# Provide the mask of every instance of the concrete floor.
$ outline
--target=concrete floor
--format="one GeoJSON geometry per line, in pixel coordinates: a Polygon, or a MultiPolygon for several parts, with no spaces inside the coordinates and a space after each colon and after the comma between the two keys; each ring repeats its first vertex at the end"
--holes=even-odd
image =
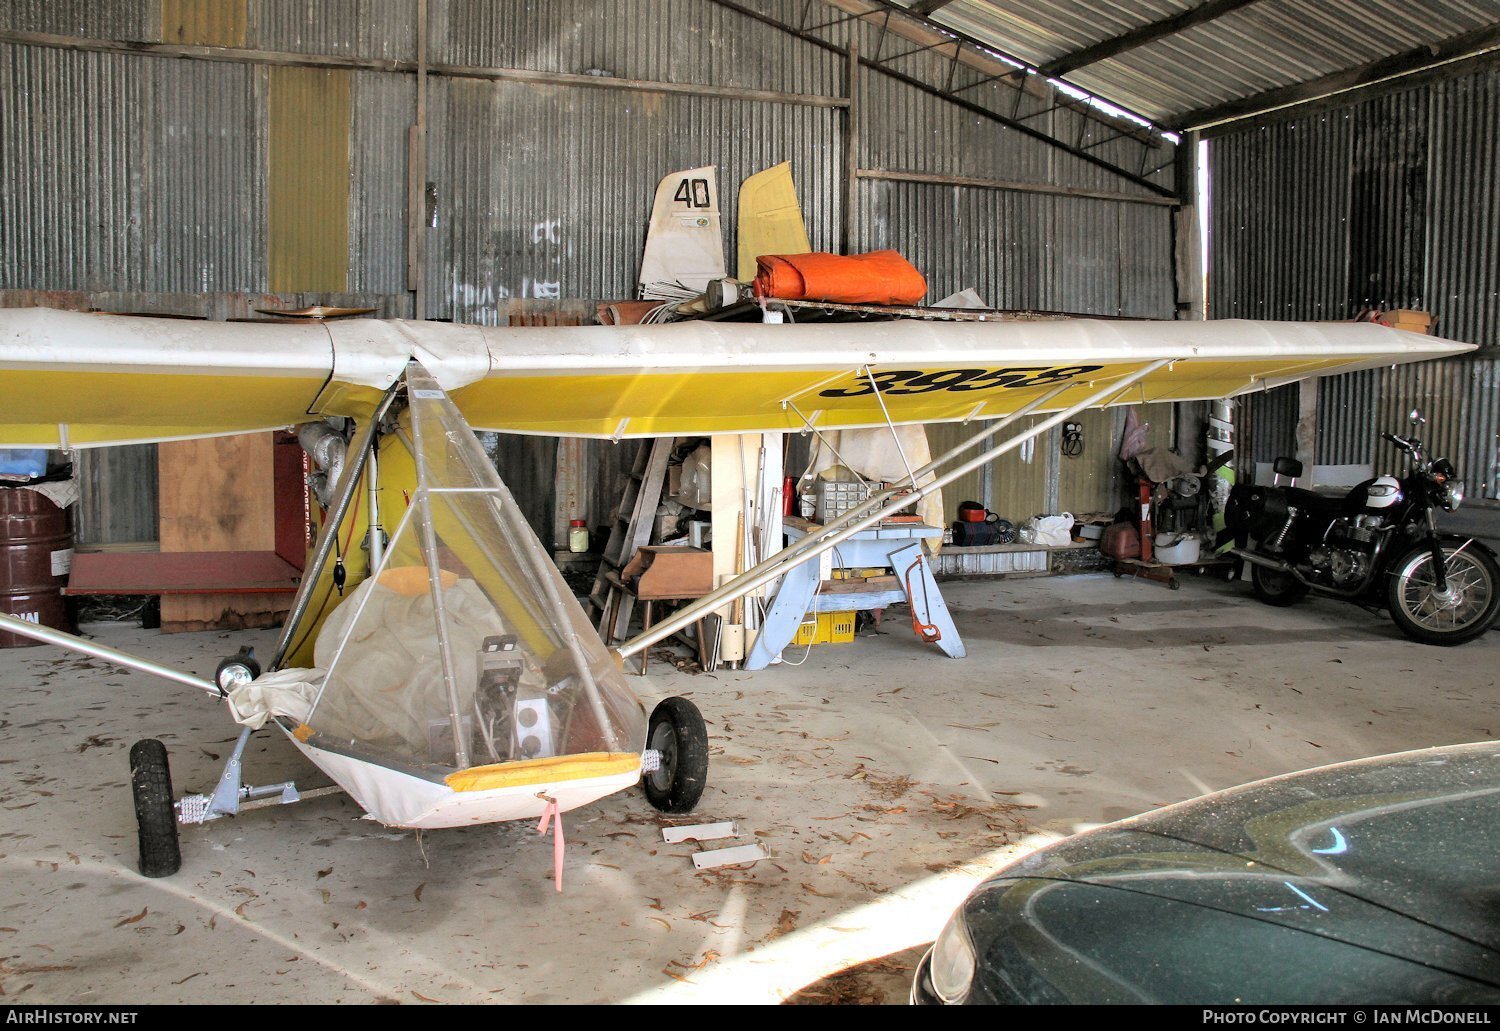
{"type": "MultiPolygon", "coordinates": [[[[1404,641],[1386,618],[1328,600],[1279,611],[1255,603],[1247,585],[1189,577],[1182,590],[1099,575],[945,585],[970,657],[951,661],[916,642],[895,610],[881,635],[814,649],[801,666],[689,676],[658,662],[640,688],[649,701],[674,693],[694,698],[711,723],[712,783],[691,821],[663,819],[633,790],[568,815],[565,893],[553,892],[550,846],[527,824],[416,834],[374,826],[341,794],[183,830],[181,873],[155,882],[138,876],[126,753],[134,739],[155,735],[169,744],[177,792],[209,790],[236,730],[216,702],[191,690],[43,647],[0,651],[0,872],[0,993],[6,1003],[333,1002],[646,1002],[903,1001],[911,964],[957,902],[984,873],[1052,837],[1252,779],[1365,755],[1497,736],[1500,633],[1452,650],[1404,641]],[[664,824],[731,819],[773,854],[751,868],[695,872],[695,845],[662,845],[664,824]]],[[[116,623],[86,628],[106,643],[209,675],[219,657],[248,642],[269,650],[272,632],[165,636],[116,623]]],[[[251,746],[248,780],[323,783],[285,740],[266,731],[251,746]]]]}

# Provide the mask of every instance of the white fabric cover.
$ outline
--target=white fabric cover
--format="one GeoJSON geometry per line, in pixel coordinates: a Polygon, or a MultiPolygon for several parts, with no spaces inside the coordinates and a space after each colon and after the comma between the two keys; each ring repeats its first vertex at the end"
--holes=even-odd
{"type": "MultiPolygon", "coordinates": [[[[807,476],[817,476],[840,465],[870,481],[898,482],[907,478],[908,466],[914,471],[928,464],[932,457],[925,427],[920,425],[897,425],[893,431],[889,427],[825,432],[814,438],[807,476]],[[903,452],[907,462],[901,461],[903,452]]],[[[941,491],[936,491],[919,502],[917,512],[925,524],[941,527],[946,522],[941,491]]],[[[919,484],[930,482],[932,476],[927,476],[919,484]]]]}
{"type": "Polygon", "coordinates": [[[303,743],[289,736],[298,749],[351,796],[375,820],[387,826],[430,829],[463,826],[540,817],[550,798],[556,799],[563,813],[634,785],[640,778],[639,770],[605,776],[476,791],[456,791],[444,784],[425,780],[406,773],[348,757],[303,743]]]}
{"type": "MultiPolygon", "coordinates": [[[[320,631],[314,651],[314,665],[333,671],[312,724],[319,731],[411,756],[425,756],[429,749],[429,721],[447,717],[446,699],[442,692],[438,635],[431,594],[405,595],[382,586],[375,580],[365,580],[331,614],[320,631]]],[[[456,679],[470,686],[478,681],[479,650],[485,638],[507,632],[494,607],[471,580],[461,580],[442,592],[453,659],[462,666],[456,679]]]]}
{"type": "Polygon", "coordinates": [[[228,704],[235,722],[259,730],[272,716],[285,716],[300,723],[305,722],[311,710],[324,676],[323,669],[290,668],[264,675],[230,692],[228,698],[228,704]]]}

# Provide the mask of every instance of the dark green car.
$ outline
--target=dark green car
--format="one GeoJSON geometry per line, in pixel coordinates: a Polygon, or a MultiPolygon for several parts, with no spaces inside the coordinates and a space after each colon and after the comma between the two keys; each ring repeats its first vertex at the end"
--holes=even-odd
{"type": "Polygon", "coordinates": [[[1073,837],[1037,851],[985,881],[966,899],[918,968],[912,994],[914,1003],[1403,1004],[1500,1004],[1500,741],[1403,753],[1319,768],[1222,791],[1073,837]]]}

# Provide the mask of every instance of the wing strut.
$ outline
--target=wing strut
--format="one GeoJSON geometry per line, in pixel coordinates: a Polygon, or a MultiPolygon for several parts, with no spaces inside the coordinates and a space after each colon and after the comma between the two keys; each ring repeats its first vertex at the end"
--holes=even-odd
{"type": "Polygon", "coordinates": [[[0,627],[8,632],[104,660],[120,666],[198,688],[217,697],[223,693],[218,685],[207,679],[162,665],[153,661],[65,632],[0,613],[0,627]]]}
{"type": "MultiPolygon", "coordinates": [[[[878,522],[884,516],[884,503],[894,492],[886,491],[865,503],[819,535],[808,537],[804,543],[781,551],[622,645],[617,652],[625,659],[678,632],[710,612],[744,596],[781,575],[784,570],[823,554],[857,533],[878,522]]],[[[1001,426],[991,427],[911,475],[914,492],[901,498],[904,507],[1024,444],[1049,429],[1098,404],[1163,367],[1182,358],[1162,358],[1093,393],[1080,402],[1043,420],[1042,422],[985,451],[924,486],[917,487],[914,480],[995,433],[1001,426]]],[[[1009,422],[1032,410],[1067,387],[1061,388],[1012,414],[1009,422]]]]}
{"type": "Polygon", "coordinates": [[[874,376],[873,369],[866,364],[864,372],[871,385],[875,398],[879,404],[887,425],[891,432],[892,440],[900,457],[907,474],[907,481],[915,488],[917,477],[913,472],[892,421],[881,390],[874,376]]]}
{"type": "Polygon", "coordinates": [[[843,457],[839,451],[832,443],[796,405],[792,400],[786,400],[782,402],[784,408],[789,408],[803,423],[807,430],[812,432],[823,446],[827,447],[839,462],[864,484],[867,482],[843,457]]]}

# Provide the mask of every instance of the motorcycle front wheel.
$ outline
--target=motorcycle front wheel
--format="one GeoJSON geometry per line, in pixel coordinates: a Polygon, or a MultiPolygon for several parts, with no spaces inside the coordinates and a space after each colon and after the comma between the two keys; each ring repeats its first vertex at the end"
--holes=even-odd
{"type": "Polygon", "coordinates": [[[1457,645],[1473,639],[1487,630],[1493,623],[1500,606],[1500,568],[1488,552],[1472,543],[1461,549],[1452,545],[1443,545],[1448,586],[1448,592],[1437,591],[1430,547],[1426,544],[1417,545],[1399,557],[1390,567],[1387,591],[1387,601],[1392,618],[1403,634],[1418,642],[1443,646],[1457,645]]]}

